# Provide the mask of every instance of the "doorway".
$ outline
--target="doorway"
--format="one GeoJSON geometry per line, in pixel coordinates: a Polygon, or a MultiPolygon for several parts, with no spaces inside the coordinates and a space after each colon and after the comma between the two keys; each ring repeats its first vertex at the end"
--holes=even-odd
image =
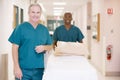
{"type": "Polygon", "coordinates": [[[13,8],[13,28],[15,28],[19,23],[19,10],[18,6],[14,5],[13,8]]]}

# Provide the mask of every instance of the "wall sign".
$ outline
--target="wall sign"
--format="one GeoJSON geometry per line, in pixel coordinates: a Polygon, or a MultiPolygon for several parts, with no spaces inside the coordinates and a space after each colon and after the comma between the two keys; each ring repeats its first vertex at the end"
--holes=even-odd
{"type": "Polygon", "coordinates": [[[108,8],[107,10],[107,14],[113,14],[113,8],[108,8]]]}

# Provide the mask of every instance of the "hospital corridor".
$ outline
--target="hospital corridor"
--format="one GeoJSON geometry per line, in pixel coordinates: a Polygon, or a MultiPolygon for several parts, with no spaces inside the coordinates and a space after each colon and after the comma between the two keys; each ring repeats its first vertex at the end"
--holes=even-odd
{"type": "MultiPolygon", "coordinates": [[[[15,73],[14,64],[15,56],[19,56],[17,58],[18,64],[22,70],[21,66],[27,65],[30,69],[35,69],[29,65],[35,66],[37,63],[41,65],[42,63],[42,68],[44,68],[43,73],[42,80],[120,80],[120,34],[120,0],[0,0],[0,80],[19,80],[15,77],[15,73]],[[37,46],[49,45],[52,44],[52,49],[50,45],[50,50],[46,50],[49,48],[43,47],[45,49],[42,51],[37,52],[36,47],[37,46]],[[30,23],[30,19],[38,23],[37,28],[30,28],[34,25],[30,23]],[[12,55],[13,53],[15,54],[13,49],[13,45],[17,45],[16,44],[20,46],[16,46],[18,51],[17,55],[12,55]],[[34,62],[41,54],[43,58],[38,59],[44,62],[34,62]],[[39,7],[40,12],[35,12],[36,8],[31,8],[35,6],[39,7]],[[10,39],[11,33],[14,40],[10,39]],[[17,36],[18,28],[20,33],[17,36]],[[38,26],[46,27],[44,28],[39,28],[38,26]],[[35,54],[26,55],[34,52],[35,54]],[[23,52],[27,54],[19,54],[23,52]],[[38,29],[43,29],[39,31],[37,31],[38,29]],[[37,56],[36,59],[32,58],[37,56]],[[21,28],[21,25],[25,26],[21,28]],[[48,36],[46,34],[48,30],[48,36]],[[42,34],[36,34],[40,32],[42,34]],[[27,47],[21,47],[27,45],[27,47]],[[26,59],[26,63],[25,62],[24,58],[26,59]],[[70,25],[70,28],[67,26],[70,25]],[[30,49],[30,51],[26,50],[30,49]],[[28,60],[29,64],[27,64],[28,60]],[[33,4],[32,6],[29,5],[33,4]],[[40,18],[37,17],[40,16],[40,18]],[[14,60],[13,59],[14,56],[14,60]]],[[[36,69],[40,68],[37,65],[36,69]]],[[[27,80],[22,78],[21,80],[27,80]]],[[[35,80],[37,79],[32,79],[35,80]]]]}

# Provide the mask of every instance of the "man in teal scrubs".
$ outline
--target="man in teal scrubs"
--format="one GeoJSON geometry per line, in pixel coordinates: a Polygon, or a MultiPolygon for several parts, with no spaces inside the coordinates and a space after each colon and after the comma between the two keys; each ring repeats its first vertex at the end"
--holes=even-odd
{"type": "Polygon", "coordinates": [[[84,36],[80,30],[79,28],[74,25],[71,25],[72,18],[72,14],[68,12],[69,13],[65,13],[63,18],[64,20],[64,25],[62,25],[56,28],[56,30],[54,32],[53,37],[54,43],[53,43],[55,48],[57,41],[73,42],[77,42],[77,41],[81,43],[84,42],[81,40],[85,37],[84,36]]]}
{"type": "Polygon", "coordinates": [[[44,69],[44,53],[52,48],[52,45],[51,47],[52,42],[51,38],[47,29],[44,25],[40,24],[39,25],[39,21],[41,13],[41,6],[38,4],[31,4],[29,7],[29,13],[28,11],[29,17],[29,21],[21,24],[16,27],[11,35],[8,40],[12,43],[12,52],[14,67],[14,72],[16,80],[42,80],[43,73],[44,69]]]}

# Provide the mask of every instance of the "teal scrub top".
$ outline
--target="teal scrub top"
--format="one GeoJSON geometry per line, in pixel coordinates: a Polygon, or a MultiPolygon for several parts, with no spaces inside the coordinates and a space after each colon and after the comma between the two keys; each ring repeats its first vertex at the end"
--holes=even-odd
{"type": "Polygon", "coordinates": [[[77,27],[73,25],[70,26],[72,27],[68,30],[66,29],[64,25],[60,25],[62,26],[57,27],[55,31],[54,30],[53,40],[55,41],[59,41],[72,42],[78,42],[76,41],[80,42],[84,37],[84,36],[78,27],[77,27]]]}
{"type": "Polygon", "coordinates": [[[28,22],[25,22],[15,28],[13,32],[9,38],[8,40],[12,43],[19,45],[18,53],[19,63],[21,68],[28,68],[26,69],[31,68],[29,69],[34,68],[44,68],[44,53],[46,52],[39,53],[41,54],[36,53],[35,48],[36,46],[41,45],[48,45],[52,44],[52,41],[47,28],[41,24],[38,24],[38,25],[35,30],[32,25],[28,22]]]}

